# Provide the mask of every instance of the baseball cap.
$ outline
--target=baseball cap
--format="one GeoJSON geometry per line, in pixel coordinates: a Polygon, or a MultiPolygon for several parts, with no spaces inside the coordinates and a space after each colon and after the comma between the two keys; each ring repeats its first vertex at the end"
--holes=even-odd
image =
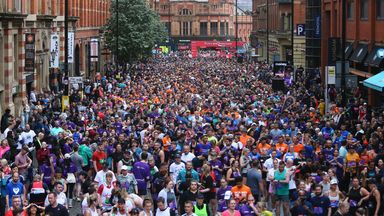
{"type": "Polygon", "coordinates": [[[231,191],[226,191],[224,196],[224,200],[230,200],[231,198],[231,191]]]}
{"type": "Polygon", "coordinates": [[[180,154],[176,154],[175,157],[176,158],[181,158],[181,155],[180,154]]]}
{"type": "Polygon", "coordinates": [[[122,170],[128,170],[128,166],[124,165],[123,165],[121,169],[122,170]]]}
{"type": "Polygon", "coordinates": [[[201,193],[200,192],[197,196],[197,199],[204,199],[204,195],[201,193]]]}
{"type": "Polygon", "coordinates": [[[64,156],[65,159],[69,159],[71,157],[69,153],[66,153],[64,156]]]}
{"type": "Polygon", "coordinates": [[[332,179],[330,182],[331,186],[333,184],[338,184],[338,181],[336,179],[332,179]]]}

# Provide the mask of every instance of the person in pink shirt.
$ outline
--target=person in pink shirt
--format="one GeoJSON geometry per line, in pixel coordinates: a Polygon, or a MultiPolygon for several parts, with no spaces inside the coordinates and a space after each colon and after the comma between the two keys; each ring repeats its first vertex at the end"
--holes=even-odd
{"type": "Polygon", "coordinates": [[[0,158],[3,158],[3,156],[6,152],[10,150],[9,143],[8,145],[8,141],[7,139],[3,139],[1,142],[0,149],[0,158]]]}
{"type": "Polygon", "coordinates": [[[235,200],[233,199],[232,198],[229,202],[229,208],[222,213],[222,216],[241,216],[240,212],[237,209],[236,211],[236,206],[237,204],[235,200]]]}

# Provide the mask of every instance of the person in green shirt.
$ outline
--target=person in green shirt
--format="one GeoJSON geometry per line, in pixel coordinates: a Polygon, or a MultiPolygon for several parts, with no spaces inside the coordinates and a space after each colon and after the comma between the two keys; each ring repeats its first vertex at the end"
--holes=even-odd
{"type": "Polygon", "coordinates": [[[83,160],[83,170],[87,172],[90,170],[90,163],[89,163],[91,159],[93,154],[92,151],[87,144],[84,143],[79,146],[79,151],[78,151],[80,156],[82,156],[83,160]]]}
{"type": "Polygon", "coordinates": [[[284,215],[289,215],[289,187],[288,182],[289,184],[289,176],[285,168],[285,163],[282,161],[280,161],[278,170],[275,171],[274,176],[274,180],[273,182],[275,186],[276,192],[276,215],[280,215],[280,206],[283,205],[283,206],[284,215]]]}

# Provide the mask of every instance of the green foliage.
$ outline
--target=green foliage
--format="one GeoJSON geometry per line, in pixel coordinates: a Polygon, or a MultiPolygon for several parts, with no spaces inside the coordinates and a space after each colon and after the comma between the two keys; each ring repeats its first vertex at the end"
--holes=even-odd
{"type": "Polygon", "coordinates": [[[116,52],[117,28],[118,30],[118,38],[119,62],[131,62],[151,54],[151,51],[155,44],[164,41],[167,35],[166,29],[164,24],[160,22],[160,17],[156,12],[150,9],[145,0],[118,0],[118,8],[116,8],[116,0],[113,0],[111,7],[111,16],[105,27],[106,31],[106,40],[112,52],[116,52]],[[116,15],[118,11],[118,29],[117,26],[116,15]]]}

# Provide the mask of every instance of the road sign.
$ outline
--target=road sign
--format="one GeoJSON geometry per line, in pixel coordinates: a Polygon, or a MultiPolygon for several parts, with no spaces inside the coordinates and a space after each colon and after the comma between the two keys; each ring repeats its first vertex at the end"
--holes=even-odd
{"type": "Polygon", "coordinates": [[[69,83],[72,84],[82,84],[83,82],[83,77],[69,77],[68,80],[69,78],[69,83]]]}
{"type": "Polygon", "coordinates": [[[305,36],[305,24],[297,24],[296,30],[297,34],[297,36],[305,36]]]}

